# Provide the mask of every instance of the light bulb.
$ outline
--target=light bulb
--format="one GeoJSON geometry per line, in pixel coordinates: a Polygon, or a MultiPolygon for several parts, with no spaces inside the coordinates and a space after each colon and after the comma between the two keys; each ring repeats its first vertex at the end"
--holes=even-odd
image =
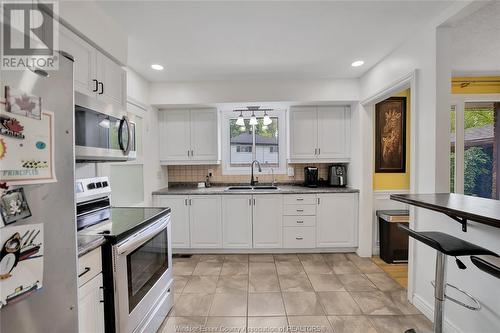
{"type": "Polygon", "coordinates": [[[266,111],[264,114],[263,122],[263,126],[264,125],[266,126],[271,124],[272,122],[272,121],[268,114],[267,113],[266,111]]]}
{"type": "Polygon", "coordinates": [[[257,119],[253,111],[252,114],[252,115],[249,122],[250,125],[257,125],[258,121],[257,123],[257,119]]]}
{"type": "Polygon", "coordinates": [[[244,122],[244,118],[241,111],[240,110],[240,114],[237,119],[236,124],[236,125],[244,127],[245,123],[244,122]]]}
{"type": "Polygon", "coordinates": [[[242,131],[242,132],[246,130],[246,127],[243,125],[244,126],[240,126],[239,130],[242,131]]]}
{"type": "Polygon", "coordinates": [[[267,130],[268,128],[268,126],[267,125],[263,125],[262,128],[263,130],[267,130]]]}

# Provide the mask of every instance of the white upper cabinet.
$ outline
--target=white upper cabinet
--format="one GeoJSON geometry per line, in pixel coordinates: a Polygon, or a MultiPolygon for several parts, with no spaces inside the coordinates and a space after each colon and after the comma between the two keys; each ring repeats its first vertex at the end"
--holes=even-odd
{"type": "Polygon", "coordinates": [[[74,57],[74,78],[75,90],[81,93],[105,102],[115,104],[124,110],[126,107],[126,72],[123,67],[103,54],[83,39],[68,29],[60,25],[60,49],[74,57]]]}
{"type": "Polygon", "coordinates": [[[236,248],[245,249],[252,248],[252,195],[227,195],[222,197],[222,202],[223,248],[236,248]]]}
{"type": "Polygon", "coordinates": [[[301,163],[316,162],[336,162],[349,161],[350,155],[350,114],[349,107],[343,106],[321,106],[319,107],[292,107],[290,111],[290,153],[289,162],[301,163]]]}
{"type": "Polygon", "coordinates": [[[282,195],[253,195],[253,248],[282,248],[283,244],[283,229],[282,225],[283,213],[283,199],[282,195]]]}
{"type": "Polygon", "coordinates": [[[318,200],[316,222],[316,247],[344,247],[348,248],[357,246],[358,222],[357,218],[358,210],[358,197],[357,193],[336,193],[334,194],[318,194],[318,200]]]}
{"type": "Polygon", "coordinates": [[[221,211],[221,196],[211,195],[197,195],[188,197],[190,209],[189,216],[190,216],[191,242],[191,248],[222,248],[222,234],[221,211]]]}
{"type": "Polygon", "coordinates": [[[184,109],[182,110],[167,110],[161,111],[159,116],[160,140],[160,160],[163,165],[170,165],[181,164],[185,165],[194,164],[218,164],[220,161],[219,157],[217,109],[196,109],[190,110],[184,109]]]}

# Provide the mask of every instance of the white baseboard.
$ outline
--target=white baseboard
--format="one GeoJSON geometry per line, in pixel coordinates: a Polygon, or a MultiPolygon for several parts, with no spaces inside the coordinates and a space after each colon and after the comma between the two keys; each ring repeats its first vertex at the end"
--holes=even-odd
{"type": "MultiPolygon", "coordinates": [[[[434,311],[433,306],[432,306],[428,303],[421,297],[419,295],[413,294],[413,305],[426,316],[429,320],[433,321],[434,317],[434,311]]],[[[445,318],[444,323],[444,332],[449,333],[465,333],[460,330],[460,329],[445,318]]]]}
{"type": "Polygon", "coordinates": [[[187,248],[173,248],[171,253],[178,254],[275,254],[298,253],[355,253],[357,250],[357,248],[316,248],[276,249],[209,249],[187,248]]]}

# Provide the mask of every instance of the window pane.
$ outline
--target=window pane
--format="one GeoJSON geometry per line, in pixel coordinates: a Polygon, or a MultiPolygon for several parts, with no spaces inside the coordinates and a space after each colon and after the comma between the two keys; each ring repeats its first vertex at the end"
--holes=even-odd
{"type": "Polygon", "coordinates": [[[278,131],[278,117],[271,117],[272,123],[266,126],[265,126],[263,122],[263,118],[258,118],[258,123],[255,127],[255,137],[256,155],[256,159],[264,166],[278,166],[279,162],[279,151],[278,146],[279,142],[278,131]]]}
{"type": "Polygon", "coordinates": [[[483,103],[466,103],[464,113],[464,134],[465,138],[464,147],[464,194],[488,198],[496,198],[496,156],[497,152],[496,135],[496,114],[493,103],[483,103]]]}
{"type": "Polygon", "coordinates": [[[451,105],[450,116],[450,193],[454,193],[455,191],[455,153],[456,133],[455,128],[456,124],[455,120],[456,118],[456,114],[455,105],[453,105],[452,107],[451,105]]]}
{"type": "Polygon", "coordinates": [[[252,146],[253,144],[253,138],[252,127],[249,123],[249,119],[245,119],[245,126],[241,127],[236,124],[236,119],[230,119],[229,123],[230,131],[230,162],[231,166],[247,166],[252,162],[253,158],[252,146]]]}

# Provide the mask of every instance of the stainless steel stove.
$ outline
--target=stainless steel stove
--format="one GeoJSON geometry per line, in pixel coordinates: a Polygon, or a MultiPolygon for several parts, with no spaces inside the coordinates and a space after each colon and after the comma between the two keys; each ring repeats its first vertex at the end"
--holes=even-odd
{"type": "Polygon", "coordinates": [[[173,299],[171,288],[173,282],[171,241],[170,208],[111,207],[111,186],[107,176],[77,180],[75,184],[77,207],[77,226],[79,234],[90,235],[103,235],[108,241],[103,247],[103,262],[105,314],[106,332],[156,332],[172,307],[173,299]]]}

